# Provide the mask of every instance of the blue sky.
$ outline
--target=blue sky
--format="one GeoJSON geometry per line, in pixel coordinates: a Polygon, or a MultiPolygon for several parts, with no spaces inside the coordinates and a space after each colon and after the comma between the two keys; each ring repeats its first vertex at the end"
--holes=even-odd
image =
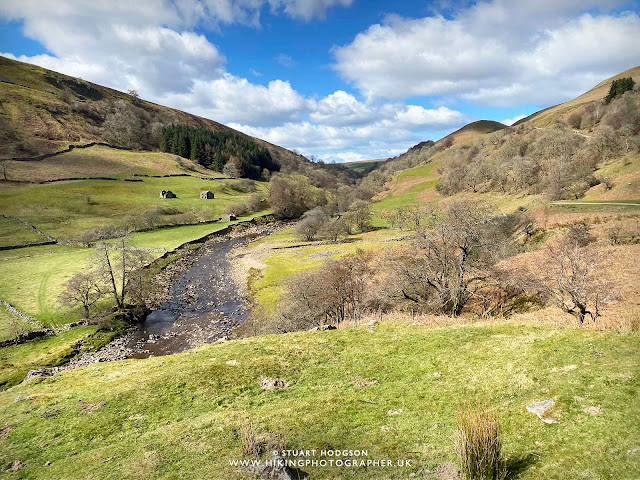
{"type": "Polygon", "coordinates": [[[331,162],[393,156],[422,140],[437,139],[474,119],[512,120],[579,95],[603,79],[640,64],[640,21],[637,1],[597,0],[540,0],[533,2],[502,0],[474,2],[398,0],[394,2],[372,0],[173,0],[107,1],[59,0],[44,3],[37,0],[4,0],[0,5],[0,53],[121,90],[136,88],[143,98],[212,118],[253,135],[331,162]]]}

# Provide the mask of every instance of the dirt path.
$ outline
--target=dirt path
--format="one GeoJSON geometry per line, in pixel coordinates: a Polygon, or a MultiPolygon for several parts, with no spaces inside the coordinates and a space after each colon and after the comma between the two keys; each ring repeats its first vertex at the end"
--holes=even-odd
{"type": "Polygon", "coordinates": [[[605,205],[614,206],[618,205],[629,206],[639,206],[640,208],[640,203],[633,203],[611,202],[549,202],[549,205],[605,205]]]}

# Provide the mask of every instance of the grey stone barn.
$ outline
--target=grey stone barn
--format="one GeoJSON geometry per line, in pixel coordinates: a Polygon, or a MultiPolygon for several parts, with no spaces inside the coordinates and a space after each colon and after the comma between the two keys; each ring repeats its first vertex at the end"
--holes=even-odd
{"type": "Polygon", "coordinates": [[[237,219],[236,215],[232,214],[226,214],[221,217],[221,220],[226,222],[233,221],[237,220],[237,219]]]}
{"type": "Polygon", "coordinates": [[[200,199],[214,199],[214,194],[210,191],[201,191],[200,194],[200,199]]]}
{"type": "Polygon", "coordinates": [[[162,190],[160,194],[160,198],[163,199],[170,199],[177,198],[177,197],[172,191],[168,190],[162,190]]]}

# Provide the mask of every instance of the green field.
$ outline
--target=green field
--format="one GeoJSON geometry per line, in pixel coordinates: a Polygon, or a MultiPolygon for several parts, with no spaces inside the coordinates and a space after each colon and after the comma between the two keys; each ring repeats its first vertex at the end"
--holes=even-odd
{"type": "Polygon", "coordinates": [[[19,345],[11,346],[0,349],[0,387],[13,385],[22,381],[29,370],[38,369],[48,366],[56,366],[65,362],[74,349],[83,342],[87,342],[91,336],[96,335],[98,326],[81,326],[62,332],[55,336],[42,338],[19,345]]]}
{"type": "MultiPolygon", "coordinates": [[[[94,180],[37,185],[0,189],[0,212],[20,219],[36,226],[41,230],[59,240],[75,239],[84,231],[104,225],[118,224],[129,214],[157,207],[170,208],[175,211],[162,215],[162,221],[169,223],[176,220],[181,223],[179,215],[189,214],[191,222],[217,219],[223,215],[228,205],[246,200],[250,194],[233,190],[230,181],[206,181],[188,177],[145,178],[143,182],[134,182],[94,180]],[[159,199],[161,190],[172,190],[179,198],[168,200],[159,199]],[[214,200],[200,200],[200,190],[211,190],[215,196],[214,200]]],[[[257,189],[262,192],[265,188],[265,184],[257,183],[257,189]]],[[[17,223],[15,228],[25,229],[17,223]]]]}
{"type": "Polygon", "coordinates": [[[241,430],[247,419],[262,438],[283,437],[287,449],[366,449],[370,459],[413,460],[411,468],[302,468],[315,479],[401,479],[423,469],[434,470],[439,464],[456,459],[452,436],[456,409],[463,403],[483,404],[496,411],[502,425],[503,450],[513,479],[635,478],[640,465],[637,449],[640,436],[640,410],[636,404],[640,385],[640,344],[637,337],[573,329],[562,330],[515,323],[436,328],[384,323],[380,327],[259,337],[199,349],[171,356],[97,364],[39,381],[35,379],[0,394],[0,410],[4,429],[0,441],[0,462],[6,465],[18,459],[27,465],[18,472],[4,474],[4,478],[137,478],[189,478],[244,479],[249,477],[228,462],[242,457],[241,430]],[[524,409],[528,403],[551,397],[557,403],[551,412],[558,423],[546,424],[524,409]],[[281,378],[292,384],[283,390],[262,391],[259,385],[260,375],[281,378]],[[372,384],[361,389],[352,383],[359,378],[372,384]],[[14,402],[19,395],[29,400],[14,402]]]}

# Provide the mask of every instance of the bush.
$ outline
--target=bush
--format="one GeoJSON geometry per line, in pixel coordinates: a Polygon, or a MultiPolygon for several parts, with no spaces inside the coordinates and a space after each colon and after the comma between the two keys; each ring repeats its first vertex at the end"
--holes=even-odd
{"type": "Polygon", "coordinates": [[[457,424],[456,437],[456,448],[460,462],[462,477],[468,480],[494,480],[503,479],[506,474],[505,464],[502,458],[502,446],[498,419],[493,413],[469,408],[460,412],[457,424]]]}
{"type": "Polygon", "coordinates": [[[575,129],[579,129],[582,123],[582,115],[581,115],[576,112],[574,112],[569,116],[568,121],[568,125],[575,129]]]}

